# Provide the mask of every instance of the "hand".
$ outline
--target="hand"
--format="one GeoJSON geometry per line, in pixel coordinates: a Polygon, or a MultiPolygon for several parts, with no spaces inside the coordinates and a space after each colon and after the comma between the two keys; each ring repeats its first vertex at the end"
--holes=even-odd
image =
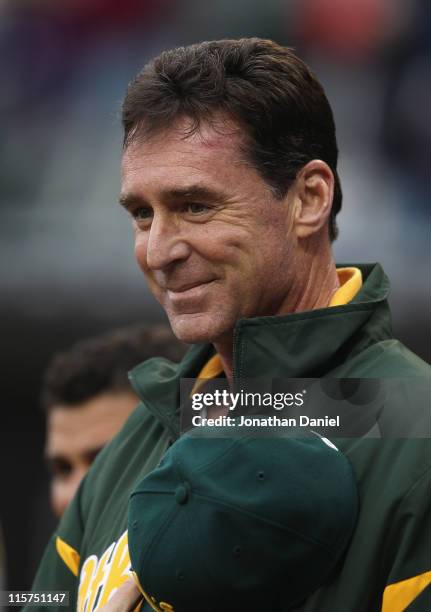
{"type": "Polygon", "coordinates": [[[108,602],[103,607],[99,609],[99,612],[129,612],[136,607],[142,597],[142,595],[133,580],[129,579],[124,583],[118,589],[108,602]]]}

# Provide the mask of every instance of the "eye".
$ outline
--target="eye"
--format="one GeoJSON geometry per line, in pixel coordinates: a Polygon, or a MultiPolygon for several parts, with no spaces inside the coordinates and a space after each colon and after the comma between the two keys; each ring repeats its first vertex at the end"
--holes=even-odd
{"type": "Polygon", "coordinates": [[[66,460],[59,458],[57,459],[53,459],[48,461],[48,466],[52,474],[56,478],[67,478],[70,474],[72,470],[71,464],[66,460]]]}
{"type": "Polygon", "coordinates": [[[147,220],[151,218],[152,216],[152,209],[147,207],[139,207],[132,211],[132,217],[136,220],[147,220]]]}
{"type": "Polygon", "coordinates": [[[91,450],[86,453],[85,454],[85,460],[88,466],[90,466],[94,461],[102,449],[102,447],[100,448],[91,450]]]}
{"type": "Polygon", "coordinates": [[[208,209],[209,208],[205,205],[200,203],[188,203],[186,206],[187,212],[189,212],[192,214],[197,215],[195,214],[200,214],[207,211],[208,209]]]}

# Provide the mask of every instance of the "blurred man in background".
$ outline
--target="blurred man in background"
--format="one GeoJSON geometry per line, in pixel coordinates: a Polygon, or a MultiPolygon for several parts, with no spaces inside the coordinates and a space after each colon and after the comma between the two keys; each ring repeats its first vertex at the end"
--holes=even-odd
{"type": "Polygon", "coordinates": [[[111,332],[104,335],[78,342],[67,351],[55,355],[45,373],[42,390],[42,405],[47,414],[47,432],[45,454],[51,474],[51,506],[56,516],[61,517],[74,495],[81,481],[99,452],[118,432],[139,401],[128,380],[128,371],[139,363],[153,356],[164,357],[177,362],[184,353],[184,348],[167,327],[160,325],[150,327],[137,325],[111,332]]]}

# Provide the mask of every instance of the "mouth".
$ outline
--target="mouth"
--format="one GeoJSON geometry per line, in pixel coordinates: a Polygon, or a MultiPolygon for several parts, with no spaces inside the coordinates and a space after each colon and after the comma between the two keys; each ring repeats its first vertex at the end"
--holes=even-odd
{"type": "Polygon", "coordinates": [[[172,301],[180,301],[188,299],[198,298],[214,280],[203,281],[173,286],[166,287],[166,291],[168,298],[172,301]]]}
{"type": "Polygon", "coordinates": [[[166,286],[166,290],[171,293],[184,293],[190,290],[203,285],[209,284],[213,280],[209,280],[207,281],[198,281],[189,283],[166,286]]]}

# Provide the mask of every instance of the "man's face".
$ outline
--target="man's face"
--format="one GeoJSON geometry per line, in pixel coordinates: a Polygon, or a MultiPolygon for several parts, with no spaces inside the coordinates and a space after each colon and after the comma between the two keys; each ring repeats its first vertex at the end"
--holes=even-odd
{"type": "Polygon", "coordinates": [[[111,392],[99,395],[81,404],[71,407],[53,406],[48,414],[46,447],[45,453],[48,464],[52,473],[51,488],[51,505],[56,516],[60,517],[72,499],[79,485],[98,453],[114,436],[121,428],[129,415],[137,405],[138,401],[135,395],[129,392],[123,392],[115,393],[111,392]]]}
{"type": "Polygon", "coordinates": [[[253,168],[247,165],[240,150],[241,135],[235,125],[224,124],[222,128],[202,127],[199,133],[184,137],[187,121],[183,120],[170,130],[148,139],[138,139],[129,145],[123,156],[123,181],[121,202],[132,215],[135,231],[135,251],[137,260],[147,279],[150,290],[166,311],[175,335],[185,342],[217,342],[230,338],[236,322],[240,318],[279,313],[290,287],[294,265],[294,241],[292,237],[292,208],[288,198],[276,200],[267,185],[253,168]]]}

